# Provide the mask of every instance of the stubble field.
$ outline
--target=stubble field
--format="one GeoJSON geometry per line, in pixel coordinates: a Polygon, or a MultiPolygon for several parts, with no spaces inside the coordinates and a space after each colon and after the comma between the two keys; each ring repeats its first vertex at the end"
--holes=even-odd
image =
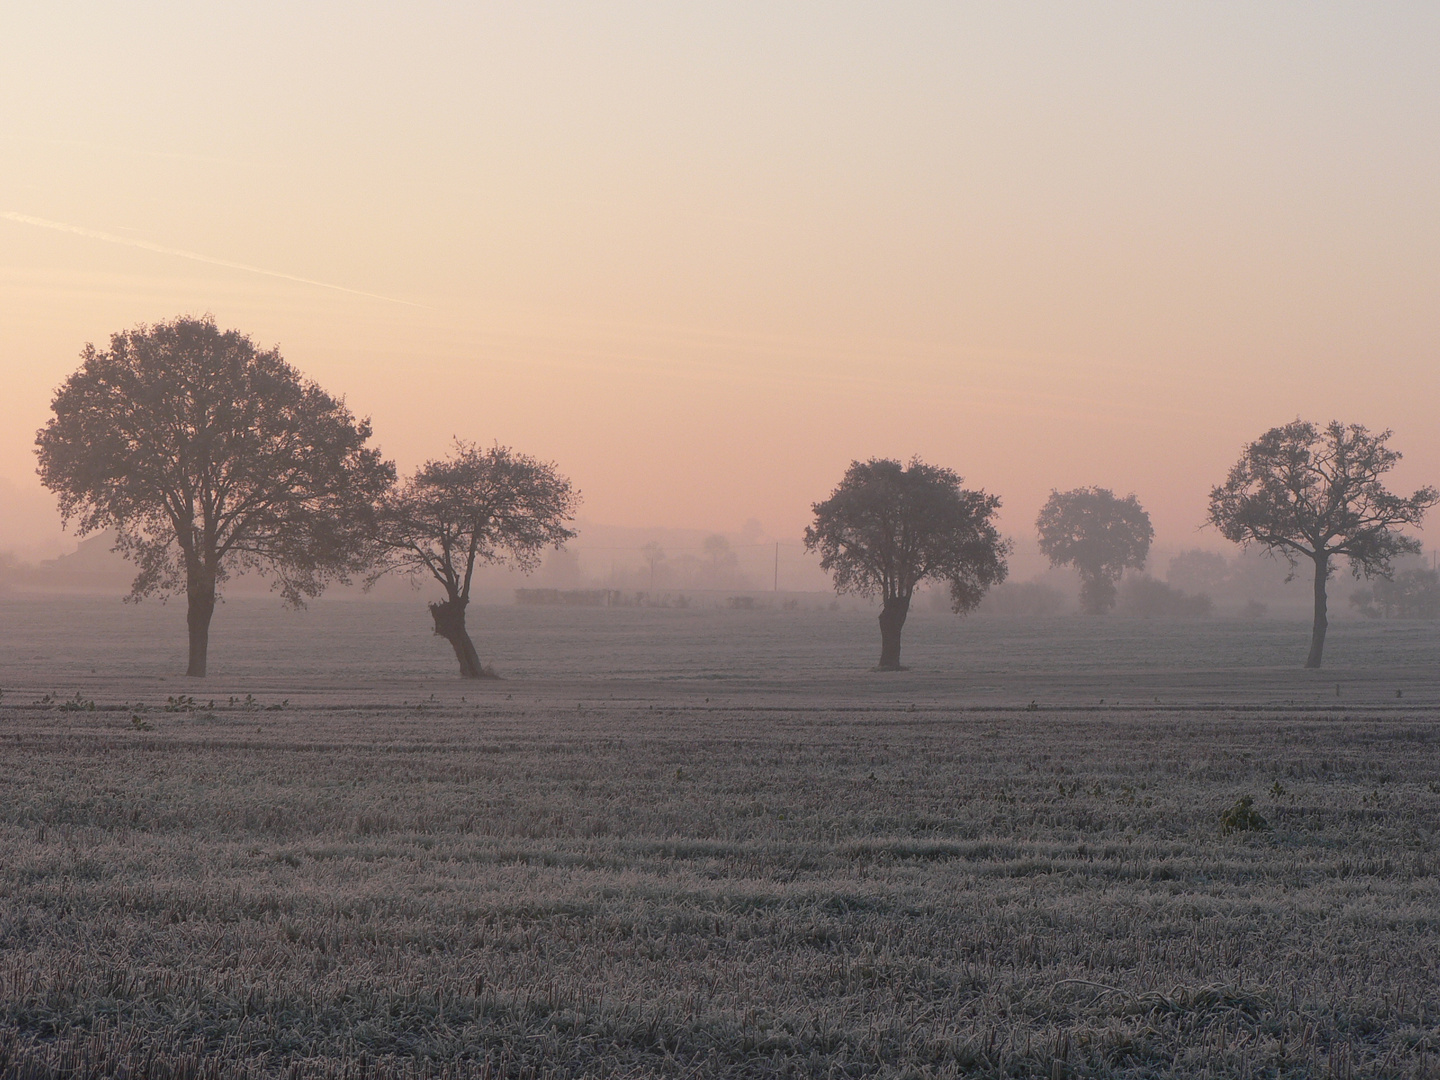
{"type": "Polygon", "coordinates": [[[1440,636],[1432,624],[1337,625],[1326,672],[1297,671],[1305,628],[1286,624],[911,619],[903,674],[873,674],[874,619],[865,613],[476,610],[477,645],[508,679],[463,686],[418,606],[333,603],[295,617],[258,602],[235,602],[219,612],[211,680],[176,678],[184,612],[76,599],[0,597],[0,1072],[6,1075],[1325,1076],[1440,1076],[1440,636]],[[1269,828],[1222,833],[1220,815],[1247,794],[1269,828]]]}

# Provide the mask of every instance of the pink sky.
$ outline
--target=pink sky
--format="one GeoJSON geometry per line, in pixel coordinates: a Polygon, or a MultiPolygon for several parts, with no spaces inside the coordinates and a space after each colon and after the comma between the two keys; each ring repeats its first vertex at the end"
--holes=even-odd
{"type": "Polygon", "coordinates": [[[35,517],[32,438],[82,345],[134,324],[204,311],[268,344],[375,422],[379,442],[405,469],[444,451],[452,434],[554,458],[585,493],[584,517],[601,523],[735,531],[753,517],[774,537],[795,537],[853,457],[921,455],[1004,497],[1004,529],[1026,539],[1049,489],[1096,483],[1140,496],[1165,546],[1224,545],[1200,526],[1207,496],[1249,438],[1298,415],[1392,427],[1405,458],[1396,487],[1440,482],[1436,365],[1440,309],[1440,17],[1431,5],[534,5],[254,5],[220,11],[197,5],[9,5],[0,15],[0,94],[9,105],[0,153],[0,549],[53,527],[35,517]]]}

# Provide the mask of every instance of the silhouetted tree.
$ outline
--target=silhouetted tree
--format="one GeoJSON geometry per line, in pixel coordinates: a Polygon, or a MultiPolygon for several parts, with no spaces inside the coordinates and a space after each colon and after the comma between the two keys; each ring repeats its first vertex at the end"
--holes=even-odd
{"type": "Polygon", "coordinates": [[[139,566],[129,598],[185,592],[189,633],[188,676],[206,675],[209,627],[221,585],[232,572],[254,569],[269,577],[288,603],[300,606],[332,577],[342,580],[366,565],[366,511],[393,481],[394,470],[368,442],[372,429],[284,361],[277,349],[261,351],[240,331],[220,331],[211,318],[185,318],[115,334],[104,352],[87,343],[81,367],[63,384],[52,402],[53,416],[36,437],[41,482],[57,494],[64,519],[78,518],[80,534],[108,527],[115,529],[116,549],[139,566]]]}
{"type": "Polygon", "coordinates": [[[961,614],[976,607],[989,587],[1004,580],[1009,543],[999,536],[992,520],[1001,503],[997,497],[962,488],[962,478],[949,469],[927,465],[916,458],[906,466],[888,458],[853,462],[828,500],[813,505],[814,523],[804,531],[805,548],[820,554],[822,568],[832,574],[837,592],[881,597],[882,609],[879,619],[882,641],[879,669],[900,670],[901,634],[916,586],[927,579],[948,583],[953,611],[961,614]]]}
{"type": "Polygon", "coordinates": [[[430,575],[445,589],[446,599],[429,605],[435,633],[451,643],[464,678],[480,678],[490,674],[481,664],[465,623],[475,567],[487,564],[508,564],[528,573],[539,565],[545,548],[558,548],[577,534],[565,525],[571,520],[580,498],[555,466],[499,446],[483,449],[457,439],[452,457],[426,463],[386,498],[381,507],[375,536],[384,552],[382,565],[371,577],[372,582],[389,570],[430,575]]]}
{"type": "Polygon", "coordinates": [[[1126,568],[1143,569],[1154,533],[1149,518],[1133,494],[1119,500],[1109,489],[1090,487],[1052,493],[1036,519],[1040,550],[1054,567],[1071,564],[1080,574],[1082,585],[1080,599],[1083,612],[1100,615],[1114,606],[1116,598],[1115,583],[1126,568]]]}
{"type": "Polygon", "coordinates": [[[1314,615],[1311,646],[1304,667],[1319,668],[1328,624],[1326,587],[1336,556],[1346,556],[1355,577],[1390,576],[1394,556],[1420,552],[1420,542],[1395,531],[1397,526],[1418,524],[1440,498],[1435,488],[1424,487],[1404,499],[1387,491],[1381,479],[1402,457],[1386,446],[1391,430],[1372,435],[1365,427],[1332,421],[1324,427],[1300,420],[1272,429],[1247,446],[1225,482],[1211,491],[1208,519],[1227,538],[1243,546],[1255,543],[1285,557],[1293,572],[1301,556],[1313,562],[1314,615]]]}

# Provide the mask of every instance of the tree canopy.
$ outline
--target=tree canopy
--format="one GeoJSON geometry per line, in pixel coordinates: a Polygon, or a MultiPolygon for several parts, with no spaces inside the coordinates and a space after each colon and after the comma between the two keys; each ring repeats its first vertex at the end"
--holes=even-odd
{"type": "Polygon", "coordinates": [[[580,498],[554,465],[497,445],[486,450],[458,439],[449,458],[426,462],[382,501],[375,537],[383,552],[380,567],[371,577],[390,571],[425,574],[445,588],[445,600],[430,605],[436,633],[452,643],[464,677],[477,678],[485,674],[464,623],[476,566],[501,563],[529,572],[539,566],[545,548],[559,548],[576,533],[568,527],[580,498]]]}
{"type": "Polygon", "coordinates": [[[261,350],[241,331],[220,331],[212,318],[185,318],[114,334],[106,351],[87,344],[80,368],[63,384],[52,402],[53,416],[36,437],[41,481],[57,494],[64,520],[77,519],[80,534],[112,527],[118,550],[138,565],[130,598],[186,592],[190,629],[190,676],[205,674],[209,624],[220,585],[235,571],[254,570],[268,576],[287,602],[300,605],[333,578],[345,579],[366,565],[368,510],[394,479],[393,467],[370,445],[371,427],[284,361],[278,349],[261,350]]]}
{"type": "Polygon", "coordinates": [[[1388,446],[1391,430],[1373,433],[1363,426],[1332,421],[1323,427],[1300,420],[1271,429],[1246,447],[1223,483],[1211,490],[1208,520],[1228,539],[1243,546],[1257,544],[1285,558],[1293,570],[1301,557],[1314,563],[1314,621],[1307,667],[1320,667],[1328,621],[1326,588],[1335,557],[1346,557],[1355,576],[1391,576],[1395,556],[1419,552],[1421,542],[1398,531],[1400,527],[1419,524],[1428,510],[1440,501],[1440,492],[1427,485],[1404,497],[1389,492],[1382,479],[1402,458],[1388,446]]]}
{"type": "Polygon", "coordinates": [[[814,521],[804,532],[805,547],[820,554],[822,568],[832,575],[837,591],[881,598],[882,668],[898,667],[900,630],[916,587],[927,580],[947,584],[954,612],[973,610],[989,587],[1005,579],[1009,543],[1001,538],[992,521],[1000,505],[999,497],[961,487],[963,479],[950,469],[929,465],[915,458],[907,465],[887,458],[852,463],[829,499],[813,505],[814,521]]]}
{"type": "Polygon", "coordinates": [[[1121,499],[1107,488],[1089,487],[1062,492],[1053,491],[1036,520],[1040,549],[1053,566],[1072,565],[1082,577],[1081,606],[1087,613],[1100,614],[1114,606],[1116,595],[1115,583],[1126,568],[1143,569],[1154,534],[1148,515],[1133,494],[1121,499]]]}

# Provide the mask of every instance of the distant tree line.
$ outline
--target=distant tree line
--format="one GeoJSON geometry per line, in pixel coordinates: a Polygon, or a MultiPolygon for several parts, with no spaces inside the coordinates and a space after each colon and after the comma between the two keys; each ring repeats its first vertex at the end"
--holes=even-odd
{"type": "Polygon", "coordinates": [[[1403,571],[1388,579],[1383,577],[1375,579],[1372,587],[1358,590],[1350,595],[1350,603],[1368,618],[1440,619],[1440,574],[1433,569],[1416,568],[1403,571]]]}
{"type": "MultiPolygon", "coordinates": [[[[55,393],[50,421],[37,433],[38,473],[80,535],[112,528],[117,549],[138,567],[129,597],[186,596],[190,676],[207,673],[209,627],[225,581],[238,572],[257,571],[293,606],[319,595],[328,583],[398,573],[429,579],[444,591],[429,607],[435,632],[452,646],[463,678],[489,675],[468,633],[466,617],[476,567],[499,564],[532,571],[547,548],[559,551],[570,538],[579,495],[555,465],[498,445],[487,448],[457,438],[448,457],[427,462],[404,479],[371,443],[372,426],[289,365],[276,349],[263,350],[239,330],[221,331],[212,318],[183,318],[112,335],[108,350],[86,345],[80,367],[55,393]]],[[[1340,559],[1375,585],[1358,604],[1366,614],[1430,612],[1440,605],[1440,583],[1432,572],[1395,574],[1395,558],[1420,551],[1419,541],[1400,530],[1418,524],[1440,498],[1432,486],[1396,496],[1382,482],[1401,456],[1387,446],[1392,432],[1298,420],[1272,429],[1250,444],[1210,498],[1207,521],[1228,539],[1312,568],[1314,617],[1307,668],[1321,665],[1327,622],[1327,585],[1340,559]]],[[[971,612],[991,588],[1005,581],[1011,544],[995,528],[1000,498],[965,486],[957,472],[922,461],[853,461],[828,499],[816,503],[803,539],[840,591],[879,599],[880,670],[900,670],[901,634],[917,589],[928,582],[944,586],[955,613],[971,612]]],[[[1041,551],[1052,563],[1079,572],[1082,610],[1096,616],[1116,607],[1123,572],[1144,567],[1155,532],[1138,498],[1094,486],[1052,493],[1035,522],[1041,551]]],[[[1126,582],[1124,603],[1143,614],[1198,613],[1207,600],[1143,576],[1126,582]]],[[[724,538],[716,536],[692,569],[717,580],[733,578],[737,561],[724,538]]],[[[652,582],[665,563],[664,550],[653,544],[644,553],[652,582]]]]}

